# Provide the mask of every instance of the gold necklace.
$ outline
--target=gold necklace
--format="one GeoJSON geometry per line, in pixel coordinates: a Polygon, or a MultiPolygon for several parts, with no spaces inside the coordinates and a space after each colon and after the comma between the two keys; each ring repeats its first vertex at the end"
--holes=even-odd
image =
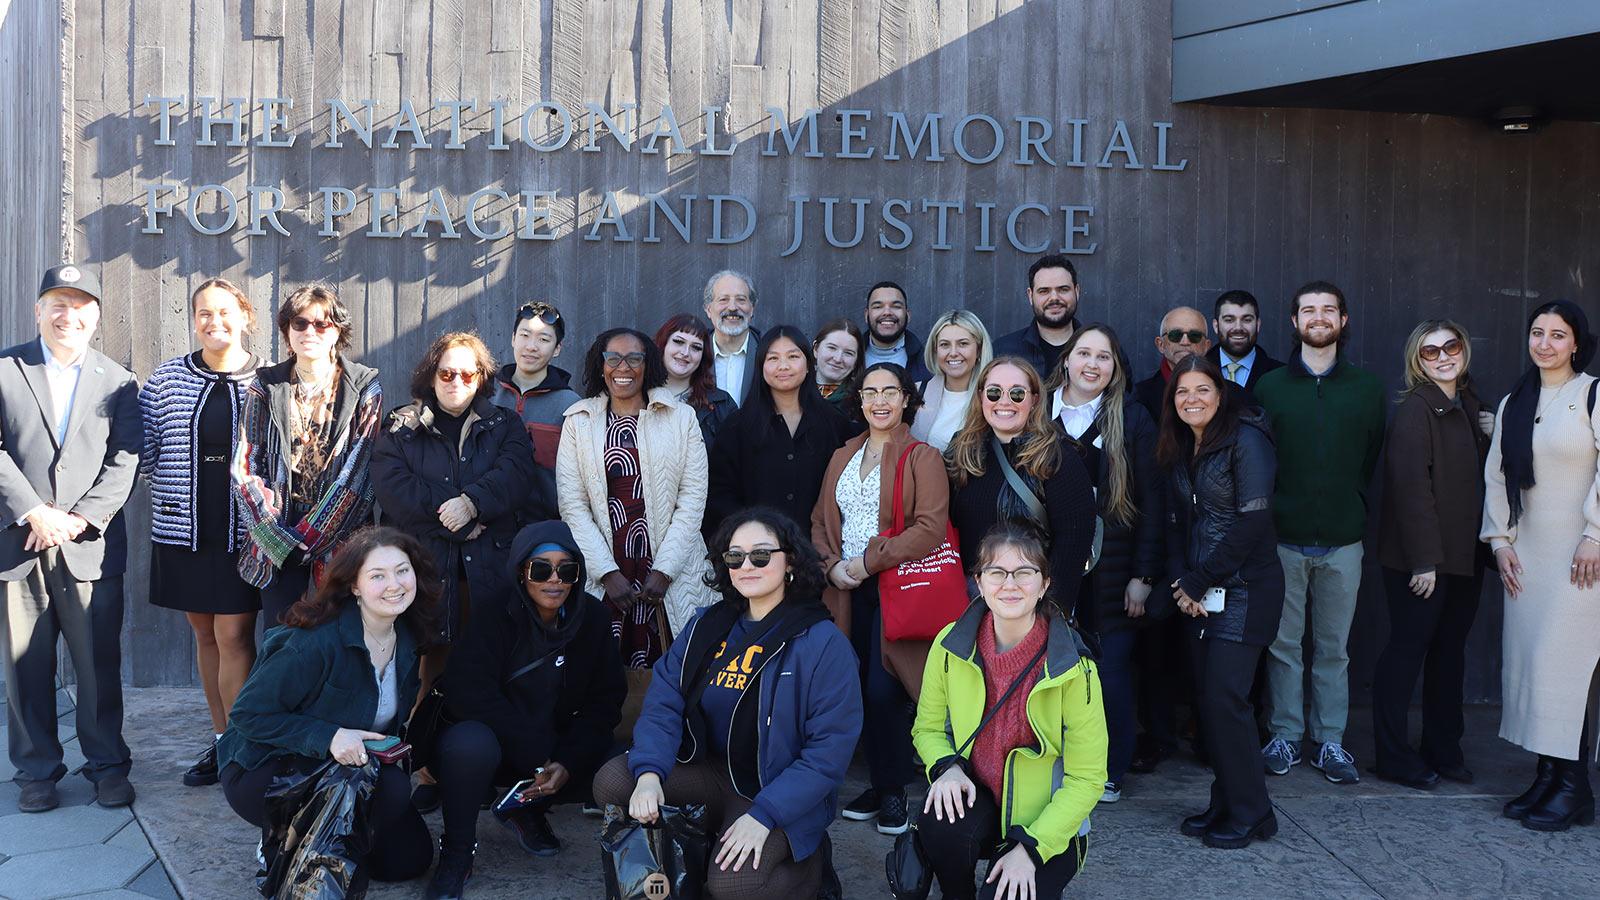
{"type": "MultiPolygon", "coordinates": [[[[1557,402],[1562,394],[1568,386],[1576,380],[1575,375],[1553,391],[1549,399],[1544,403],[1539,405],[1536,411],[1535,424],[1543,423],[1542,422],[1544,412],[1557,402]]],[[[1569,407],[1575,409],[1575,403],[1569,407]]]]}

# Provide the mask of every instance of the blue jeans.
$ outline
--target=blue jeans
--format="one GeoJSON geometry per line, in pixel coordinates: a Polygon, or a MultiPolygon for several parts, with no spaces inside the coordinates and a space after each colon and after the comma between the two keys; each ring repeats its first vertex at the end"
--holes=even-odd
{"type": "Polygon", "coordinates": [[[1124,627],[1100,635],[1101,655],[1099,669],[1108,737],[1107,780],[1120,783],[1128,770],[1134,750],[1137,728],[1135,692],[1134,649],[1140,631],[1131,627],[1124,627]]]}

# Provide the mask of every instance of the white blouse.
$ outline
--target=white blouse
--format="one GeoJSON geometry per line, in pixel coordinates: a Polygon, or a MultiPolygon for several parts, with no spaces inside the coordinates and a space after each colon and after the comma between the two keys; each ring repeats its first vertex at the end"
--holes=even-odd
{"type": "Polygon", "coordinates": [[[863,479],[859,474],[867,443],[863,442],[862,446],[853,456],[838,479],[835,495],[835,499],[841,515],[841,533],[842,557],[846,560],[863,555],[869,542],[878,532],[882,461],[863,479]]]}

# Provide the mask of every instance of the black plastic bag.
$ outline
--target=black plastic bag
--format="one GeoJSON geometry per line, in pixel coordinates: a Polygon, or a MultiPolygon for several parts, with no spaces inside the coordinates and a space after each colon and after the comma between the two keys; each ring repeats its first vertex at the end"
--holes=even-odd
{"type": "Polygon", "coordinates": [[[703,893],[709,860],[710,844],[707,837],[704,804],[678,806],[660,805],[658,823],[646,826],[628,817],[625,811],[608,805],[601,833],[601,855],[608,900],[699,900],[703,893]]]}
{"type": "Polygon", "coordinates": [[[365,895],[365,879],[356,884],[356,868],[369,850],[372,838],[369,807],[377,776],[377,763],[371,760],[364,766],[347,766],[330,759],[306,771],[290,771],[274,779],[266,794],[268,821],[262,844],[266,867],[256,879],[261,895],[279,900],[358,900],[365,895]]]}

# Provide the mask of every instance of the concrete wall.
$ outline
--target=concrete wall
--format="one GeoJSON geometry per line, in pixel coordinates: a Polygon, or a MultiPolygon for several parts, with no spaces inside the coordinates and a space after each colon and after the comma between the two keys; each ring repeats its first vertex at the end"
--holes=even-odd
{"type": "MultiPolygon", "coordinates": [[[[102,346],[141,374],[190,346],[185,305],[191,285],[219,273],[240,282],[263,309],[309,278],[335,281],[356,310],[356,355],[381,367],[393,391],[432,334],[470,325],[504,349],[514,303],[534,296],[556,299],[574,324],[563,362],[574,365],[588,338],[610,323],[653,327],[670,312],[696,308],[704,276],[727,264],[753,272],[761,297],[757,323],[792,321],[808,328],[839,311],[857,311],[867,284],[892,277],[908,286],[915,329],[952,305],[976,309],[998,334],[1026,321],[1022,273],[1031,258],[1004,239],[1004,217],[1025,200],[1054,210],[1048,224],[1036,210],[1022,217],[1018,242],[1065,243],[1060,205],[1093,206],[1080,263],[1084,319],[1107,319],[1126,336],[1141,371],[1157,364],[1149,339],[1163,310],[1243,286],[1264,299],[1268,347],[1285,351],[1287,294],[1312,276],[1341,282],[1353,301],[1351,354],[1398,383],[1400,342],[1418,317],[1450,313],[1476,334],[1474,363],[1489,394],[1504,388],[1525,361],[1517,332],[1532,302],[1563,295],[1594,303],[1590,278],[1600,252],[1600,128],[1564,123],[1522,138],[1488,133],[1476,123],[1437,117],[1175,105],[1170,101],[1172,26],[1169,0],[1037,0],[1001,3],[960,0],[644,0],[638,4],[577,0],[134,0],[116,7],[77,0],[73,64],[73,241],[109,290],[102,346]],[[635,101],[648,130],[670,103],[690,148],[704,148],[707,105],[723,110],[713,140],[741,139],[732,156],[625,153],[607,136],[589,153],[581,136],[554,153],[518,145],[522,110],[542,100],[615,111],[635,101]],[[462,150],[445,150],[447,116],[422,113],[433,148],[327,147],[330,98],[377,101],[378,142],[392,131],[402,100],[504,99],[507,150],[497,150],[489,110],[466,116],[462,150]],[[288,235],[198,234],[181,212],[157,218],[163,234],[146,234],[146,184],[224,184],[243,197],[251,184],[284,190],[288,235]],[[992,164],[963,163],[945,134],[942,162],[887,160],[886,111],[903,111],[914,128],[927,113],[992,115],[1006,125],[1007,151],[992,164]],[[320,237],[323,186],[397,188],[408,229],[426,218],[430,190],[438,186],[463,237],[366,238],[373,201],[364,198],[334,236],[320,237]],[[291,149],[198,146],[196,96],[247,98],[259,137],[263,98],[293,97],[291,149]],[[465,233],[461,203],[482,187],[554,191],[552,240],[482,240],[465,233]],[[788,196],[840,197],[838,238],[851,236],[850,197],[869,201],[863,242],[846,250],[827,246],[812,202],[804,247],[788,256],[788,196]],[[708,244],[711,194],[748,195],[759,214],[754,234],[737,244],[708,244]],[[821,158],[761,155],[770,126],[795,123],[817,107],[821,158]],[[1019,114],[1052,122],[1051,164],[1016,164],[1019,114]],[[657,216],[658,243],[647,242],[650,193],[679,208],[695,194],[694,239],[686,243],[657,216]],[[846,109],[867,109],[871,160],[837,159],[846,109]],[[877,213],[887,199],[908,198],[914,237],[906,250],[883,249],[900,236],[877,213]],[[935,249],[934,216],[920,200],[957,201],[947,250],[935,249]],[[164,147],[148,95],[186,97],[164,147]],[[1156,171],[1158,122],[1169,122],[1167,161],[1189,160],[1183,171],[1156,171]],[[1097,165],[1124,120],[1141,168],[1119,152],[1097,165]],[[618,191],[629,243],[604,218],[605,191],[618,191]],[[1084,166],[1072,165],[1071,119],[1083,119],[1084,166]],[[982,250],[981,205],[992,203],[993,250],[982,250]]],[[[178,616],[147,607],[142,553],[130,575],[131,669],[137,684],[181,682],[191,677],[187,630],[178,616]]],[[[1497,694],[1499,600],[1486,603],[1473,643],[1472,696],[1497,694]]],[[[1386,617],[1371,590],[1357,620],[1358,693],[1386,617]]],[[[557,122],[544,111],[528,130],[545,141],[557,122]]],[[[201,224],[217,223],[214,191],[197,207],[201,224]]],[[[988,148],[980,125],[970,131],[969,155],[988,148]]],[[[484,205],[491,218],[513,219],[496,198],[484,205]]],[[[259,350],[275,354],[275,336],[258,335],[259,350]]]]}

